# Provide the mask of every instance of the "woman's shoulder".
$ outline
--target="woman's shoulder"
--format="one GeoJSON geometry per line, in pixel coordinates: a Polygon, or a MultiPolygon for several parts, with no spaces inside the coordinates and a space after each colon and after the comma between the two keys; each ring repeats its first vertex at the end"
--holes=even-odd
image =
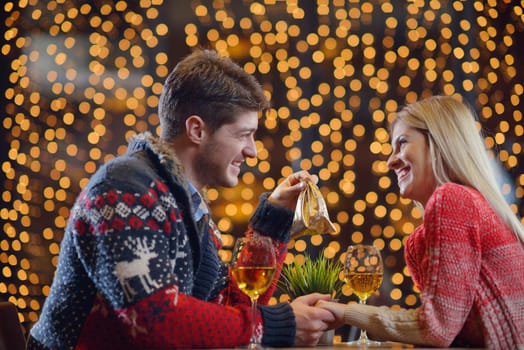
{"type": "Polygon", "coordinates": [[[448,182],[438,187],[433,193],[432,197],[443,198],[450,200],[458,200],[462,201],[467,200],[471,200],[479,198],[483,198],[479,191],[471,187],[452,182],[448,182]]]}
{"type": "Polygon", "coordinates": [[[434,192],[427,203],[425,208],[425,212],[436,210],[448,210],[452,211],[456,210],[461,212],[469,209],[476,211],[480,208],[483,208],[487,203],[483,195],[477,190],[471,187],[455,183],[446,183],[438,187],[434,192]]]}

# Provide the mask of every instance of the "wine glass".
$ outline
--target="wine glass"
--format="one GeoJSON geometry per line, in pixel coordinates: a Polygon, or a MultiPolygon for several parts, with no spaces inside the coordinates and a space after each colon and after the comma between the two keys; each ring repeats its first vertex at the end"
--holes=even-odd
{"type": "MultiPolygon", "coordinates": [[[[384,268],[380,252],[377,247],[370,245],[360,245],[350,245],[347,249],[344,270],[344,279],[346,284],[352,289],[353,293],[357,295],[360,304],[366,304],[367,298],[377,291],[382,282],[384,268]]],[[[360,337],[357,341],[352,341],[347,344],[352,345],[380,346],[381,342],[369,340],[365,329],[361,329],[360,337]]]]}
{"type": "Polygon", "coordinates": [[[256,334],[256,317],[257,301],[260,295],[264,293],[271,284],[275,273],[276,261],[275,250],[271,238],[254,233],[254,234],[237,239],[233,252],[232,261],[232,275],[240,290],[250,298],[252,315],[251,334],[250,344],[248,345],[248,349],[262,349],[260,342],[261,336],[256,334]]]}

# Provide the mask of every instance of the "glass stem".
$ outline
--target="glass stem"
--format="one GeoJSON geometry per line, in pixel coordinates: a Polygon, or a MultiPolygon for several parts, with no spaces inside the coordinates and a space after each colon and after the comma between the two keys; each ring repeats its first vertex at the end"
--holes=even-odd
{"type": "MultiPolygon", "coordinates": [[[[359,341],[362,344],[364,344],[368,342],[368,340],[367,333],[365,329],[361,329],[361,331],[359,341]]],[[[359,299],[359,304],[361,304],[365,305],[366,303],[366,299],[359,299]]]]}
{"type": "Polygon", "coordinates": [[[256,344],[258,344],[255,332],[256,326],[256,321],[257,311],[256,313],[257,305],[257,299],[259,298],[252,298],[251,301],[252,320],[251,325],[251,332],[250,347],[256,347],[256,344]]]}

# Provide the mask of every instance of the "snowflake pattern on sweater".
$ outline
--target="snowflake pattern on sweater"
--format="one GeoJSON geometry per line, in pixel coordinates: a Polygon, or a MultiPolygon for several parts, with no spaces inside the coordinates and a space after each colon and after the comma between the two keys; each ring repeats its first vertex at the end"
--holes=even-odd
{"type": "MultiPolygon", "coordinates": [[[[106,193],[90,197],[83,192],[73,210],[77,245],[82,253],[81,258],[86,257],[85,265],[90,266],[90,270],[97,271],[100,285],[112,285],[113,295],[108,295],[114,304],[122,307],[127,303],[131,303],[152,293],[163,285],[171,283],[171,278],[176,276],[173,282],[193,279],[192,271],[187,268],[190,262],[187,236],[182,236],[174,246],[169,239],[173,229],[183,226],[182,214],[173,196],[166,185],[157,179],[149,185],[146,193],[130,193],[112,189],[106,193]],[[106,268],[91,266],[95,263],[99,264],[98,260],[88,261],[93,253],[100,254],[105,262],[111,261],[106,268]],[[112,237],[106,246],[98,236],[112,237]],[[152,261],[160,268],[150,269],[152,261]],[[117,281],[121,288],[114,286],[117,281]],[[169,256],[169,264],[164,260],[169,256]],[[96,253],[92,248],[96,244],[96,253]],[[127,232],[132,234],[118,234],[127,232]]],[[[184,283],[182,293],[191,293],[192,284],[184,283]]]]}
{"type": "MultiPolygon", "coordinates": [[[[249,298],[241,292],[231,280],[227,266],[219,259],[220,235],[212,220],[198,228],[192,217],[193,210],[190,198],[175,155],[149,134],[141,134],[130,143],[126,155],[114,159],[99,169],[79,196],[72,210],[61,246],[58,266],[50,293],[47,298],[39,320],[31,330],[28,349],[110,349],[235,347],[249,342],[251,318],[249,298]]],[[[263,342],[270,346],[284,346],[293,344],[295,330],[294,317],[290,306],[286,303],[270,306],[265,305],[274,290],[273,286],[260,299],[260,312],[255,321],[263,328],[263,342]]],[[[274,207],[263,195],[259,206],[250,221],[251,229],[272,237],[279,253],[279,268],[283,265],[293,213],[287,209],[274,207]]]]}

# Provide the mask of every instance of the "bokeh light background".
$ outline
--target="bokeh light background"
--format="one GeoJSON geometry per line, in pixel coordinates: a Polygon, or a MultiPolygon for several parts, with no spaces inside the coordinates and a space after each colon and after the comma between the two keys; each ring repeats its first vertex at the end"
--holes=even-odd
{"type": "MultiPolygon", "coordinates": [[[[401,105],[436,93],[459,94],[475,108],[499,172],[500,185],[516,213],[523,217],[524,176],[523,139],[524,49],[524,1],[501,1],[265,0],[202,0],[180,1],[154,0],[126,1],[19,0],[2,2],[1,134],[0,231],[0,299],[15,302],[26,331],[36,321],[52,281],[64,229],[75,198],[101,164],[125,151],[129,136],[147,130],[158,134],[157,104],[163,81],[179,59],[198,47],[213,48],[230,57],[259,79],[273,104],[260,123],[257,160],[249,160],[238,187],[233,189],[211,188],[208,193],[218,225],[223,230],[226,247],[221,254],[228,261],[234,238],[242,233],[262,191],[272,191],[279,179],[302,167],[320,176],[319,184],[339,233],[304,237],[292,241],[286,263],[302,260],[305,253],[342,260],[347,244],[365,242],[381,247],[386,266],[385,282],[369,303],[405,307],[416,306],[419,300],[403,261],[403,242],[421,220],[421,213],[410,201],[399,198],[395,179],[385,165],[390,148],[386,124],[401,105]]],[[[345,288],[341,299],[344,303],[358,300],[345,288]]],[[[271,302],[287,298],[277,293],[271,302]]]]}

